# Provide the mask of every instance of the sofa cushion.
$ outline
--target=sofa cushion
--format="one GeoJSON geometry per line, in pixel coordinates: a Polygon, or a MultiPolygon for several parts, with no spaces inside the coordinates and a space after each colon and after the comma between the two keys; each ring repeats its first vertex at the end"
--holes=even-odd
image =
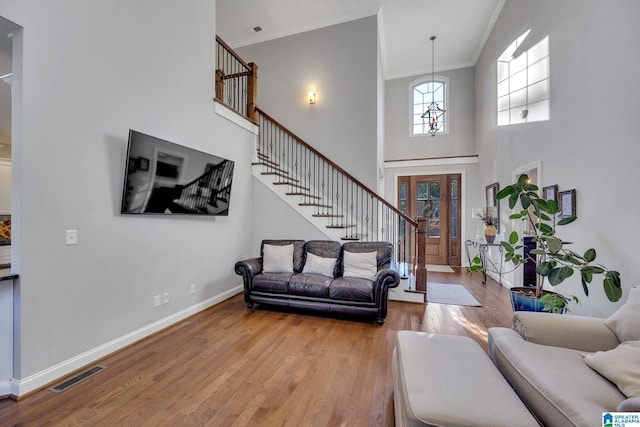
{"type": "Polygon", "coordinates": [[[631,289],[626,302],[618,310],[605,320],[605,324],[617,335],[618,339],[622,342],[634,340],[640,340],[640,287],[634,285],[631,289]]]}
{"type": "Polygon", "coordinates": [[[329,287],[329,298],[335,300],[346,300],[353,301],[374,302],[373,282],[367,279],[350,277],[342,277],[334,279],[329,287]]]}
{"type": "Polygon", "coordinates": [[[372,280],[375,278],[377,271],[376,252],[371,252],[355,253],[344,251],[343,254],[343,259],[344,269],[343,276],[346,277],[362,278],[372,280]]]}
{"type": "Polygon", "coordinates": [[[305,264],[303,269],[303,273],[308,274],[318,274],[326,276],[333,277],[336,264],[337,258],[324,258],[320,256],[315,255],[309,252],[306,256],[305,264]]]}
{"type": "Polygon", "coordinates": [[[260,252],[260,256],[263,257],[264,255],[264,245],[274,245],[281,246],[286,245],[293,244],[294,248],[293,257],[293,271],[297,273],[301,272],[303,267],[304,261],[304,248],[305,240],[280,240],[276,239],[274,240],[263,240],[261,246],[260,252]]]}
{"type": "Polygon", "coordinates": [[[313,240],[305,243],[305,255],[312,254],[324,258],[331,258],[335,260],[333,271],[330,275],[337,277],[340,272],[340,264],[338,261],[341,253],[342,245],[340,242],[323,240],[313,240]]]}
{"type": "Polygon", "coordinates": [[[636,397],[640,397],[640,341],[628,341],[621,344],[614,349],[607,351],[601,351],[585,355],[585,363],[617,386],[628,398],[636,397]]]}
{"type": "Polygon", "coordinates": [[[273,293],[288,293],[288,283],[293,273],[262,273],[254,276],[252,284],[253,290],[257,291],[273,293]]]}
{"type": "Polygon", "coordinates": [[[584,363],[581,351],[538,344],[526,341],[515,331],[510,328],[489,328],[489,355],[503,375],[516,391],[524,402],[536,415],[545,426],[564,426],[593,425],[600,420],[603,412],[612,411],[626,398],[616,386],[594,371],[584,363]]]}
{"type": "Polygon", "coordinates": [[[294,295],[323,298],[329,298],[329,286],[333,280],[332,276],[321,275],[317,274],[309,274],[303,273],[301,274],[297,274],[292,276],[289,282],[289,294],[294,295]]]}
{"type": "Polygon", "coordinates": [[[263,250],[263,273],[293,273],[293,254],[294,248],[292,244],[288,245],[264,245],[263,250]]]}

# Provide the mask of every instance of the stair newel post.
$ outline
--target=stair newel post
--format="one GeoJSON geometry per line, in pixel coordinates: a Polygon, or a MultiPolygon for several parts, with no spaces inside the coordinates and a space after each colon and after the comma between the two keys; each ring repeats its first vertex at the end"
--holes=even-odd
{"type": "Polygon", "coordinates": [[[257,77],[258,66],[252,62],[248,64],[250,68],[250,75],[248,81],[247,94],[247,114],[249,119],[254,123],[258,123],[258,113],[256,109],[257,103],[257,77]]]}
{"type": "Polygon", "coordinates": [[[220,101],[222,102],[223,101],[224,91],[224,72],[220,69],[216,69],[215,74],[215,98],[220,101]]]}
{"type": "Polygon", "coordinates": [[[426,293],[427,285],[426,254],[426,228],[427,218],[418,216],[415,219],[418,224],[416,232],[417,250],[416,271],[415,275],[416,279],[416,291],[426,293]]]}

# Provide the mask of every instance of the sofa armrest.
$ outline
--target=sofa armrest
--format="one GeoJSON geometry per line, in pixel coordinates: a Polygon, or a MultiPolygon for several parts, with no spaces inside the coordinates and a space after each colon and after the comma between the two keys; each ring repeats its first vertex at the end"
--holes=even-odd
{"type": "Polygon", "coordinates": [[[591,352],[611,350],[620,344],[617,337],[604,323],[604,319],[600,318],[562,314],[516,311],[512,319],[512,326],[525,340],[539,344],[591,352]]]}
{"type": "Polygon", "coordinates": [[[382,286],[386,286],[390,288],[394,288],[398,286],[400,282],[400,278],[398,273],[394,270],[390,268],[384,267],[379,269],[376,275],[375,284],[376,282],[376,288],[380,289],[382,286]]]}
{"type": "Polygon", "coordinates": [[[251,290],[252,280],[254,276],[262,271],[262,258],[253,258],[236,262],[235,267],[235,273],[242,276],[243,278],[245,293],[247,293],[251,290]]]}

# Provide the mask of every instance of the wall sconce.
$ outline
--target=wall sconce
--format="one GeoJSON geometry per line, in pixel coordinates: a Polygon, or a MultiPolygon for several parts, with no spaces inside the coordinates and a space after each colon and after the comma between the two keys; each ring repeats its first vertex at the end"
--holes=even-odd
{"type": "Polygon", "coordinates": [[[312,104],[316,104],[316,94],[314,91],[310,91],[308,94],[308,96],[309,104],[314,105],[312,104]]]}

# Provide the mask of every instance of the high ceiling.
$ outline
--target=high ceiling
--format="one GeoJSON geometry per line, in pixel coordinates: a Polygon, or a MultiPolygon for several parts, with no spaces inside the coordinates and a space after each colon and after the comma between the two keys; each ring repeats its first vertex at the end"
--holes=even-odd
{"type": "MultiPolygon", "coordinates": [[[[378,19],[384,77],[389,79],[422,74],[431,72],[431,47],[430,36],[437,36],[435,44],[435,71],[474,66],[505,1],[499,0],[320,0],[217,0],[217,32],[231,47],[238,47],[324,27],[365,17],[377,15],[378,19]],[[254,32],[253,27],[262,26],[262,32],[254,32]]],[[[0,81],[0,135],[7,144],[10,132],[10,88],[0,81]]],[[[10,57],[10,41],[6,36],[16,25],[0,17],[0,54],[5,58],[10,57]]],[[[10,71],[5,69],[0,75],[10,71]]]]}
{"type": "Polygon", "coordinates": [[[435,35],[435,71],[474,66],[504,4],[505,0],[450,0],[446,1],[422,0],[217,0],[217,34],[234,48],[328,26],[368,16],[378,15],[379,28],[384,74],[386,79],[422,74],[431,72],[431,47],[430,36],[435,35]],[[262,31],[256,33],[252,28],[261,26],[262,31]]]}

